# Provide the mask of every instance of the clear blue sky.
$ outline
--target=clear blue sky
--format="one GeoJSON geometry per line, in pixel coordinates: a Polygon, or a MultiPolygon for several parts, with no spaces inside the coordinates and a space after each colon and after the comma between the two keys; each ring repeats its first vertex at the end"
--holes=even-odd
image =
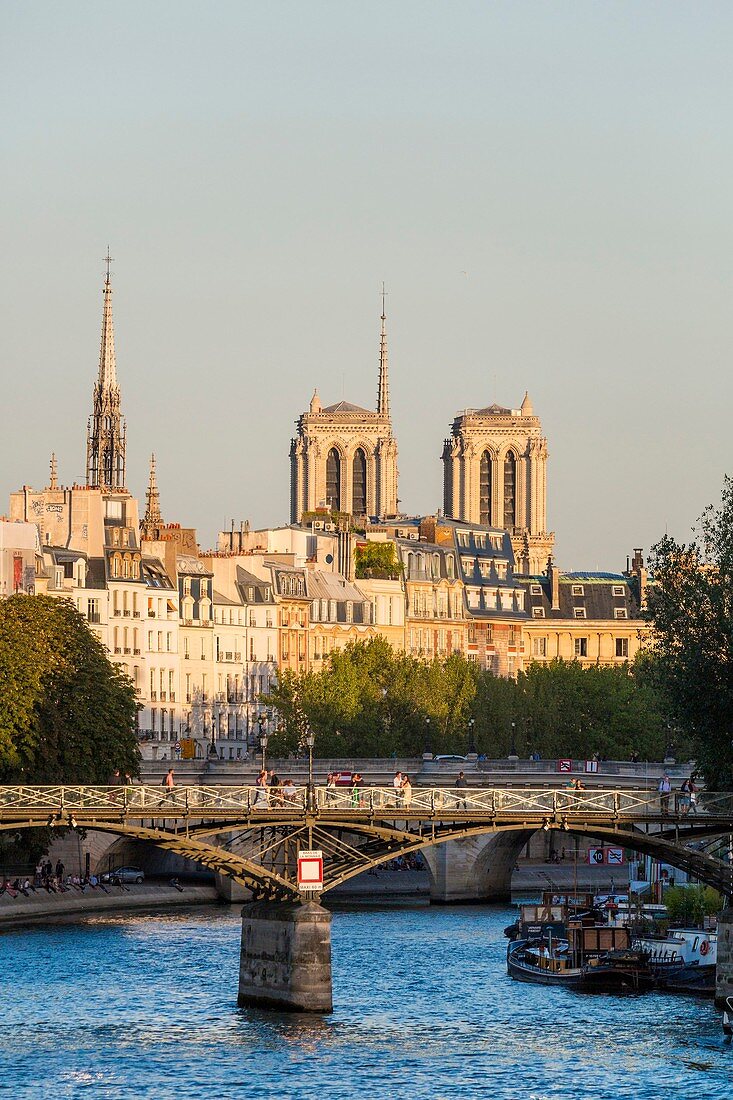
{"type": "Polygon", "coordinates": [[[342,397],[372,406],[377,382],[379,286],[387,281],[393,417],[400,450],[400,498],[411,513],[441,506],[440,451],[456,409],[496,401],[516,406],[528,388],[550,441],[549,514],[562,567],[620,567],[633,545],[647,547],[667,529],[683,538],[706,503],[717,498],[724,471],[732,471],[731,408],[732,7],[729,3],[363,2],[24,2],[4,0],[0,54],[2,172],[0,176],[2,401],[0,407],[0,500],[23,483],[46,484],[49,451],[57,451],[61,480],[84,479],[85,425],[97,366],[104,251],[113,249],[118,371],[128,425],[128,482],[142,495],[150,450],[156,451],[164,517],[197,526],[204,546],[229,518],[273,525],[288,520],[289,439],[316,385],[325,403],[342,397]]]}

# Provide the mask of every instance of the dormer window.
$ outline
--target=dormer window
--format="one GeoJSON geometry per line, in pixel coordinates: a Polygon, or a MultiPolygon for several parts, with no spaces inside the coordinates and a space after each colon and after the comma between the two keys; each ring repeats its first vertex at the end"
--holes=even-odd
{"type": "Polygon", "coordinates": [[[571,593],[573,597],[584,597],[584,585],[574,584],[571,589],[571,593]]]}

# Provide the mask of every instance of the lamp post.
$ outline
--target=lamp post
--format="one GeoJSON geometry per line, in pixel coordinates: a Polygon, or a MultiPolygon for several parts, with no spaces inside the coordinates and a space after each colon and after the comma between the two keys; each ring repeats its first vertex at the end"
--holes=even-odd
{"type": "Polygon", "coordinates": [[[518,760],[516,749],[516,723],[513,719],[511,722],[511,739],[509,759],[518,760]]]}
{"type": "Polygon", "coordinates": [[[306,738],[306,744],[308,748],[309,756],[309,769],[308,794],[307,803],[310,810],[314,810],[314,796],[313,773],[313,751],[315,739],[314,733],[311,727],[308,727],[306,738]]]}
{"type": "Polygon", "coordinates": [[[265,719],[264,715],[261,712],[258,718],[258,723],[260,731],[260,746],[262,754],[262,770],[265,771],[266,759],[266,752],[268,740],[268,735],[264,727],[265,719]]]}
{"type": "Polygon", "coordinates": [[[426,715],[425,722],[425,744],[424,757],[430,758],[432,755],[431,749],[430,728],[430,717],[426,715]]]}
{"type": "Polygon", "coordinates": [[[468,721],[468,751],[469,755],[476,755],[476,749],[474,735],[475,719],[471,716],[468,721]]]}

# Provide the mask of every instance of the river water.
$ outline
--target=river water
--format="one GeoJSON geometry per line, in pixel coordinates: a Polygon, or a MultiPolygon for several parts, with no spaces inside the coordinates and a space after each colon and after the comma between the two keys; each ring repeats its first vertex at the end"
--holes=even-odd
{"type": "Polygon", "coordinates": [[[236,908],[96,918],[0,933],[0,1092],[15,1097],[282,1098],[435,1100],[489,1096],[498,1100],[566,1098],[716,1100],[733,1096],[733,1049],[723,1041],[719,1016],[710,1002],[664,995],[592,996],[514,982],[506,976],[504,927],[512,919],[509,908],[490,906],[338,911],[332,923],[335,1013],[323,1019],[240,1009],[236,1005],[240,918],[236,908]]]}

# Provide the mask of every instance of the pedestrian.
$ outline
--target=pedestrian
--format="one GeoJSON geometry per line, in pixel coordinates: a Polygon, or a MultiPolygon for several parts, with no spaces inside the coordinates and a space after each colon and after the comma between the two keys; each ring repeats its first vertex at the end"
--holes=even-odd
{"type": "Polygon", "coordinates": [[[661,814],[668,817],[669,811],[670,796],[671,790],[671,783],[668,773],[665,771],[659,782],[658,789],[660,800],[661,814]]]}
{"type": "Polygon", "coordinates": [[[58,859],[56,865],[55,872],[56,876],[60,881],[63,877],[65,867],[61,859],[58,859]]]}
{"type": "Polygon", "coordinates": [[[327,777],[326,790],[326,800],[328,805],[332,805],[337,801],[336,781],[336,777],[333,772],[329,772],[327,777]]]}
{"type": "Polygon", "coordinates": [[[401,797],[403,806],[405,810],[409,810],[412,796],[412,785],[408,774],[404,773],[403,772],[401,786],[401,797]]]}
{"type": "Polygon", "coordinates": [[[696,784],[694,775],[690,775],[688,782],[688,799],[689,797],[688,813],[692,813],[697,814],[697,793],[698,789],[696,784]]]}
{"type": "Polygon", "coordinates": [[[399,806],[402,801],[402,794],[403,776],[401,771],[395,771],[393,782],[395,806],[399,806]]]}
{"type": "Polygon", "coordinates": [[[363,785],[363,780],[361,775],[359,772],[355,772],[352,777],[352,805],[355,809],[361,806],[361,793],[360,789],[363,785]]]}
{"type": "MultiPolygon", "coordinates": [[[[468,784],[464,772],[460,771],[455,784],[456,788],[463,791],[467,790],[468,784]]],[[[467,810],[467,798],[464,792],[462,796],[457,798],[457,805],[461,807],[463,810],[467,810]]]]}

